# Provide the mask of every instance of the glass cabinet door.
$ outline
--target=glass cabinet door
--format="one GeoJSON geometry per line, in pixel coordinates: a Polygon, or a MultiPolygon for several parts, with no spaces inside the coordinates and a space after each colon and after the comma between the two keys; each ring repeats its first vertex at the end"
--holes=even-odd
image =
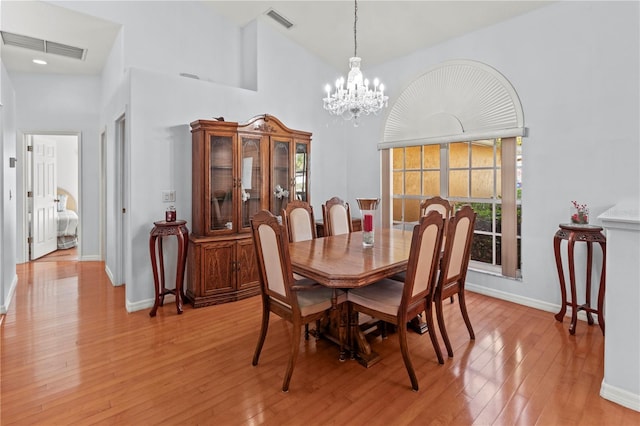
{"type": "Polygon", "coordinates": [[[309,159],[308,144],[304,143],[296,142],[296,149],[294,161],[295,173],[294,179],[295,193],[295,199],[308,202],[308,198],[309,190],[308,186],[309,166],[309,159]]]}
{"type": "Polygon", "coordinates": [[[239,221],[241,229],[248,230],[250,227],[250,218],[261,209],[262,183],[262,166],[261,137],[240,135],[241,143],[240,168],[240,219],[239,221]]]}
{"type": "Polygon", "coordinates": [[[291,173],[290,169],[291,159],[291,140],[285,139],[276,139],[272,141],[272,169],[271,198],[271,212],[275,215],[280,216],[281,212],[286,206],[290,198],[290,192],[292,188],[291,181],[291,173]]]}
{"type": "Polygon", "coordinates": [[[227,136],[211,135],[209,141],[210,147],[210,230],[233,230],[233,175],[233,136],[227,136]]]}

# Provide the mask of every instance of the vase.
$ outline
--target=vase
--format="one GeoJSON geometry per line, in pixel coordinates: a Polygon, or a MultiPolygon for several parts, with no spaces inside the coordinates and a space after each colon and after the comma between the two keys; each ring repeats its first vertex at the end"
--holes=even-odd
{"type": "Polygon", "coordinates": [[[363,243],[363,247],[374,247],[374,231],[376,219],[376,212],[380,199],[376,198],[356,198],[358,203],[362,218],[363,243]]]}
{"type": "Polygon", "coordinates": [[[571,208],[571,224],[589,224],[589,208],[577,208],[573,205],[571,208]]]}

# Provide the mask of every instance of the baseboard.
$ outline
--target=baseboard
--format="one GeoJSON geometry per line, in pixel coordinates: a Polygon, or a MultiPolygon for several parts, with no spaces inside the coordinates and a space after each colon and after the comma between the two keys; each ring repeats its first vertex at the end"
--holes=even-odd
{"type": "Polygon", "coordinates": [[[81,255],[80,261],[102,261],[102,258],[98,255],[83,255],[82,257],[81,255]]]}
{"type": "Polygon", "coordinates": [[[606,384],[604,378],[601,385],[600,396],[603,398],[633,410],[640,412],[640,395],[631,393],[631,392],[606,384]]]}
{"type": "MultiPolygon", "coordinates": [[[[491,297],[511,302],[536,309],[554,313],[558,313],[561,307],[560,305],[542,301],[489,288],[477,285],[467,282],[465,285],[465,289],[469,291],[485,295],[491,297]]],[[[578,311],[578,320],[587,321],[586,311],[578,311]]],[[[571,307],[567,307],[567,311],[565,317],[571,317],[572,310],[571,307]]],[[[594,323],[598,323],[597,315],[593,315],[594,323]]]]}
{"type": "Polygon", "coordinates": [[[105,273],[106,273],[108,277],[110,282],[111,282],[112,286],[115,286],[114,281],[113,275],[110,269],[106,263],[105,264],[105,273]]]}
{"type": "Polygon", "coordinates": [[[7,294],[7,296],[2,305],[0,305],[0,313],[1,315],[5,315],[7,313],[14,296],[16,288],[18,283],[18,279],[17,274],[14,274],[13,279],[11,285],[7,294]]]}
{"type": "MultiPolygon", "coordinates": [[[[149,299],[136,302],[133,303],[126,299],[126,309],[129,313],[141,310],[153,308],[155,300],[153,299],[149,299]]],[[[169,299],[165,297],[165,306],[169,299]]]]}

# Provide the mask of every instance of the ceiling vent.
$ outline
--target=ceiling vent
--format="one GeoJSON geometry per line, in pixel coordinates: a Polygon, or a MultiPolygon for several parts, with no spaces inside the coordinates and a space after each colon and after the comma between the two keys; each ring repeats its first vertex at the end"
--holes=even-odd
{"type": "Polygon", "coordinates": [[[281,25],[287,29],[290,29],[294,24],[280,14],[278,12],[271,8],[265,14],[270,17],[281,25]]]}
{"type": "Polygon", "coordinates": [[[0,31],[4,45],[29,49],[41,52],[53,54],[81,60],[84,60],[86,55],[86,49],[76,47],[54,42],[36,38],[2,31],[0,31]]]}

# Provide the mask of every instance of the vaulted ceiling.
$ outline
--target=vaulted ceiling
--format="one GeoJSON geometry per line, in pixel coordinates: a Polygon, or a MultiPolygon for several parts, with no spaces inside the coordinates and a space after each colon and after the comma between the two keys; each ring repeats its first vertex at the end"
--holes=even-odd
{"type": "MultiPolygon", "coordinates": [[[[391,1],[359,0],[358,7],[357,40],[358,53],[363,59],[363,68],[378,64],[509,19],[552,3],[548,1],[391,1]]],[[[74,59],[50,53],[39,53],[49,63],[45,66],[34,65],[35,51],[2,43],[0,52],[6,68],[13,71],[97,75],[102,68],[119,30],[120,25],[41,1],[2,1],[1,5],[1,22],[3,31],[85,49],[84,59],[74,59]]],[[[205,5],[241,27],[255,19],[264,20],[292,40],[339,69],[348,69],[348,58],[354,54],[354,2],[350,0],[299,0],[295,1],[204,1],[205,5]],[[272,9],[294,25],[287,29],[266,14],[272,9]]],[[[149,1],[150,16],[155,2],[149,1]]]]}

